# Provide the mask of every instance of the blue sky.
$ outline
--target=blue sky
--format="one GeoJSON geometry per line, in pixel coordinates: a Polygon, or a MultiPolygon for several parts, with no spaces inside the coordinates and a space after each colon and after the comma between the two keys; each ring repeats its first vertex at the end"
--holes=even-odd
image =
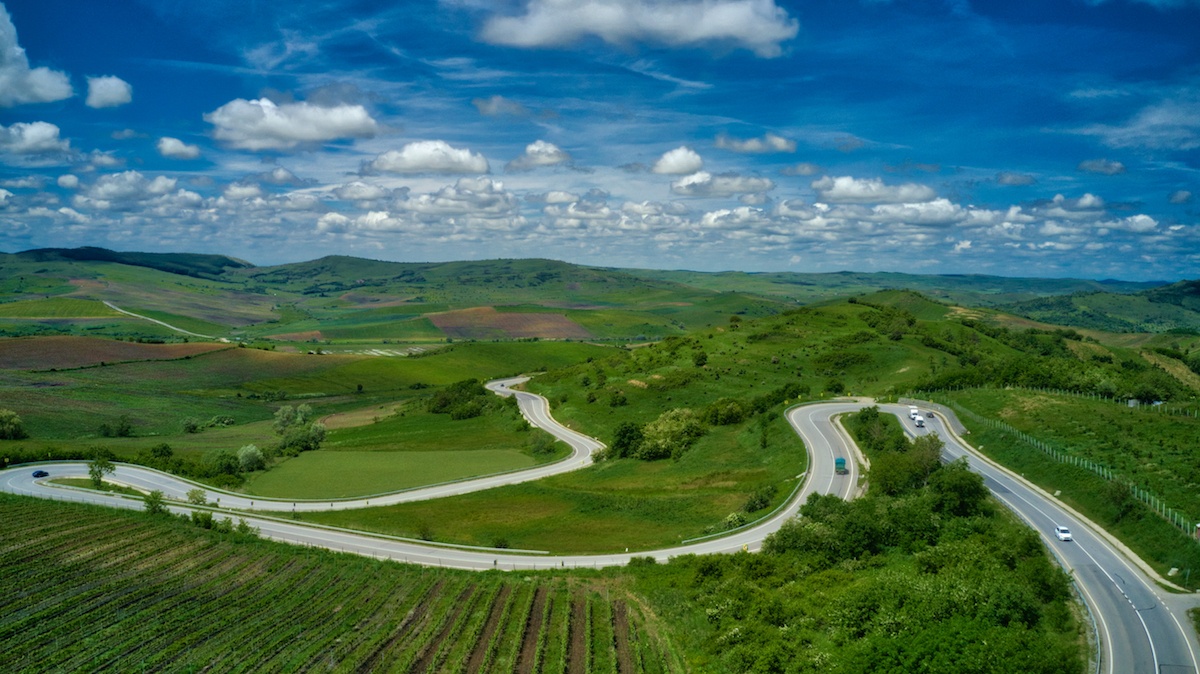
{"type": "Polygon", "coordinates": [[[1200,1],[1194,0],[828,0],[415,0],[403,2],[232,0],[6,0],[0,13],[0,250],[89,245],[121,250],[211,252],[266,265],[340,254],[406,262],[543,256],[593,265],[751,271],[888,271],[1165,280],[1200,277],[1200,1]]]}

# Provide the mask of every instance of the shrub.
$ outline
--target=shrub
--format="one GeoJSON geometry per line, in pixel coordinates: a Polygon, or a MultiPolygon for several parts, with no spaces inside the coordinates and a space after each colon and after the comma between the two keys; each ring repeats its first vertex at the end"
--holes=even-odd
{"type": "Polygon", "coordinates": [[[0,409],[0,439],[13,440],[25,439],[28,435],[21,419],[15,412],[9,409],[0,409]]]}

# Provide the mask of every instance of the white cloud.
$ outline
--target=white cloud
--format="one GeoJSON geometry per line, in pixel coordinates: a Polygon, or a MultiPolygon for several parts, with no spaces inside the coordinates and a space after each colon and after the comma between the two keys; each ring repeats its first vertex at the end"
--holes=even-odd
{"type": "Polygon", "coordinates": [[[780,171],[783,175],[792,176],[810,176],[815,175],[821,171],[821,167],[816,164],[808,162],[802,162],[784,168],[780,171]]]}
{"type": "Polygon", "coordinates": [[[345,201],[365,202],[378,200],[387,198],[391,196],[391,191],[377,185],[367,183],[360,181],[354,181],[343,185],[334,190],[334,195],[339,199],[345,201]]]}
{"type": "Polygon", "coordinates": [[[59,138],[60,130],[58,126],[45,122],[38,121],[29,123],[17,122],[6,128],[0,125],[0,153],[15,155],[55,155],[64,154],[70,151],[69,141],[59,138]]]}
{"type": "Polygon", "coordinates": [[[454,148],[444,141],[434,140],[432,141],[419,141],[407,144],[399,151],[391,150],[377,156],[374,160],[364,163],[364,171],[410,174],[421,173],[460,174],[484,174],[490,172],[489,164],[484,156],[464,148],[454,148]]]}
{"type": "Polygon", "coordinates": [[[1117,230],[1135,233],[1145,233],[1153,231],[1158,228],[1158,222],[1151,217],[1143,214],[1138,214],[1113,221],[1109,221],[1098,223],[1098,226],[1109,229],[1117,230]]]}
{"type": "Polygon", "coordinates": [[[1004,186],[1027,186],[1037,183],[1036,178],[1032,175],[1006,171],[996,173],[995,179],[998,184],[1004,186]]]}
{"type": "Polygon", "coordinates": [[[781,43],[795,37],[799,24],[772,0],[680,0],[671,2],[656,0],[528,0],[521,15],[491,18],[484,27],[481,35],[489,43],[528,48],[559,47],[592,36],[614,45],[625,45],[636,42],[650,42],[682,47],[716,44],[730,44],[751,50],[760,57],[776,57],[782,54],[781,43]]]}
{"type": "Polygon", "coordinates": [[[345,232],[350,226],[353,220],[342,214],[334,212],[324,214],[318,218],[317,225],[317,229],[322,232],[337,233],[345,232]]]}
{"type": "Polygon", "coordinates": [[[759,193],[769,191],[775,187],[774,182],[766,178],[746,177],[730,174],[713,175],[707,172],[700,171],[671,183],[671,189],[674,193],[686,196],[703,197],[728,197],[736,194],[759,193]]]}
{"type": "Polygon", "coordinates": [[[927,202],[895,204],[881,204],[873,207],[872,211],[875,218],[884,222],[892,222],[921,225],[947,225],[963,221],[968,217],[968,213],[960,205],[955,204],[944,198],[939,198],[927,202]]]}
{"type": "Polygon", "coordinates": [[[703,168],[703,160],[698,153],[684,145],[665,153],[656,161],[651,170],[657,174],[680,175],[695,173],[703,168]]]}
{"type": "Polygon", "coordinates": [[[124,160],[115,156],[112,152],[108,152],[97,150],[93,150],[88,157],[89,162],[95,167],[104,168],[111,168],[119,166],[123,164],[124,160]]]}
{"type": "Polygon", "coordinates": [[[892,186],[886,185],[879,179],[858,179],[848,176],[832,177],[826,176],[811,183],[811,187],[817,191],[819,200],[831,203],[912,203],[931,201],[936,195],[933,189],[924,185],[913,183],[892,186]]]}
{"type": "Polygon", "coordinates": [[[1174,204],[1184,204],[1189,203],[1192,199],[1193,195],[1190,191],[1184,190],[1178,190],[1169,195],[1169,203],[1174,204]]]}
{"type": "Polygon", "coordinates": [[[960,240],[954,245],[953,249],[953,253],[961,253],[968,250],[972,247],[972,240],[960,240]]]}
{"type": "Polygon", "coordinates": [[[1117,148],[1130,148],[1185,151],[1200,148],[1200,96],[1190,94],[1179,98],[1165,100],[1143,109],[1123,125],[1096,125],[1080,130],[1082,134],[1099,136],[1107,146],[1117,148]]]}
{"type": "Polygon", "coordinates": [[[260,198],[264,195],[260,186],[256,184],[238,183],[231,183],[224,188],[222,195],[225,199],[232,201],[240,201],[250,199],[260,198]]]}
{"type": "Polygon", "coordinates": [[[176,192],[177,180],[160,175],[150,179],[138,171],[131,170],[102,176],[82,192],[74,197],[73,202],[76,207],[103,210],[130,210],[136,208],[141,202],[154,201],[161,203],[163,197],[195,195],[184,190],[176,192]]]}
{"type": "Polygon", "coordinates": [[[16,29],[5,7],[0,4],[0,107],[10,107],[22,104],[52,102],[70,97],[73,93],[67,74],[42,67],[31,69],[24,49],[19,46],[16,29]]]}
{"type": "Polygon", "coordinates": [[[169,137],[161,137],[157,143],[157,150],[164,157],[169,158],[186,160],[195,159],[200,156],[200,148],[196,145],[187,144],[177,138],[169,137]]]}
{"type": "Polygon", "coordinates": [[[493,181],[486,177],[459,179],[455,185],[445,187],[435,193],[418,195],[409,199],[401,204],[404,210],[427,216],[446,216],[469,215],[479,218],[504,218],[517,216],[519,212],[519,202],[513,194],[505,190],[501,182],[493,181]]]}
{"type": "Polygon", "coordinates": [[[9,198],[13,197],[15,195],[13,193],[7,190],[0,188],[0,206],[6,205],[9,198]]]}
{"type": "Polygon", "coordinates": [[[796,141],[772,133],[768,133],[760,138],[736,139],[724,134],[718,136],[715,143],[716,147],[740,153],[767,153],[778,152],[791,153],[796,151],[796,141]]]}
{"type": "Polygon", "coordinates": [[[537,140],[526,147],[524,153],[505,166],[505,170],[516,171],[529,170],[537,167],[552,166],[566,163],[571,160],[570,155],[553,144],[542,140],[537,140]]]}
{"type": "Polygon", "coordinates": [[[78,187],[80,183],[79,179],[76,175],[70,174],[65,174],[60,176],[59,176],[56,182],[58,186],[67,189],[74,189],[78,187]]]}
{"type": "Polygon", "coordinates": [[[1077,170],[1084,172],[1106,175],[1114,175],[1126,172],[1126,167],[1120,161],[1111,161],[1103,158],[1081,161],[1077,166],[1077,170]]]}
{"type": "Polygon", "coordinates": [[[305,144],[321,143],[340,139],[373,137],[377,130],[376,122],[363,106],[345,104],[325,108],[305,102],[277,104],[265,98],[251,101],[236,99],[205,115],[204,120],[214,125],[214,136],[235,148],[251,150],[286,150],[305,144]]]}
{"type": "Polygon", "coordinates": [[[499,116],[503,115],[522,116],[527,116],[531,113],[526,107],[517,102],[499,95],[494,95],[488,98],[476,98],[472,100],[472,104],[476,107],[481,114],[487,116],[499,116]]]}
{"type": "Polygon", "coordinates": [[[88,91],[85,104],[92,108],[104,108],[115,107],[130,103],[132,99],[132,86],[128,83],[116,76],[103,76],[99,77],[87,77],[88,91]]]}

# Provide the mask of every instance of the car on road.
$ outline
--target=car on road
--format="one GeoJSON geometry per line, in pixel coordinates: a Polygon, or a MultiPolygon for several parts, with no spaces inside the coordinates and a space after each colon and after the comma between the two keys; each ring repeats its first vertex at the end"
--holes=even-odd
{"type": "Polygon", "coordinates": [[[44,470],[35,470],[32,475],[35,478],[44,478],[49,476],[48,472],[44,470]]]}
{"type": "Polygon", "coordinates": [[[1072,541],[1072,535],[1069,529],[1064,526],[1056,526],[1054,530],[1054,534],[1059,541],[1072,541]]]}

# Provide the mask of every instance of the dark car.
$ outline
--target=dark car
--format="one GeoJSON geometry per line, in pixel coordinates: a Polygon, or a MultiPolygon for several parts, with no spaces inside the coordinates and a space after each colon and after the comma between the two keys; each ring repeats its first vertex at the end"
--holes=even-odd
{"type": "Polygon", "coordinates": [[[34,478],[44,478],[49,476],[48,472],[44,470],[37,470],[32,473],[34,478]]]}

